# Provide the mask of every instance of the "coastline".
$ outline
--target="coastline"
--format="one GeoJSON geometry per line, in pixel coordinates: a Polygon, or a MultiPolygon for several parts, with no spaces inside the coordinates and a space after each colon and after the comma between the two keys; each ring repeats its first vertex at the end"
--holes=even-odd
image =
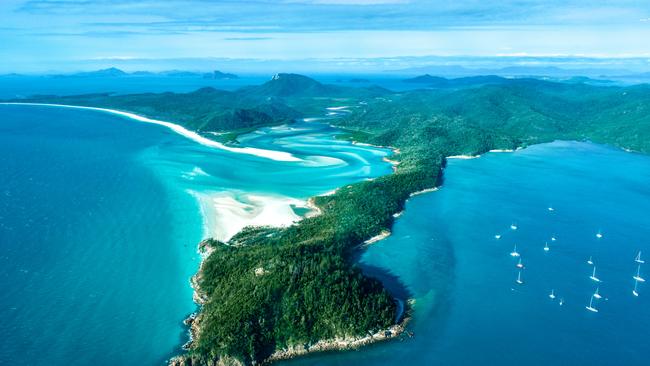
{"type": "MultiPolygon", "coordinates": [[[[411,338],[413,334],[405,330],[411,319],[410,312],[413,299],[395,299],[399,304],[399,311],[396,315],[396,323],[385,329],[378,330],[374,333],[363,336],[353,336],[339,337],[332,339],[323,339],[311,345],[294,346],[284,349],[277,349],[262,363],[267,363],[299,357],[309,354],[321,352],[353,350],[371,344],[394,339],[406,333],[411,338]]],[[[189,340],[182,348],[188,351],[192,349],[193,340],[198,338],[201,328],[200,324],[202,317],[200,307],[208,300],[199,287],[205,260],[214,250],[211,238],[205,238],[199,245],[198,251],[201,256],[201,262],[198,270],[190,281],[193,292],[193,299],[200,309],[191,314],[184,320],[184,324],[188,326],[189,340]]],[[[303,201],[291,199],[291,203],[299,207],[308,208],[308,212],[294,220],[286,220],[277,226],[287,226],[292,225],[303,219],[314,217],[321,214],[322,210],[315,202],[315,198],[319,196],[327,196],[335,194],[339,187],[303,201]]],[[[169,364],[175,366],[192,366],[192,354],[185,353],[174,357],[169,360],[169,364]]],[[[359,245],[360,249],[386,238],[392,233],[388,230],[384,230],[377,235],[368,239],[359,245]]],[[[226,364],[241,365],[239,361],[230,358],[217,360],[218,364],[226,364]]],[[[391,160],[385,157],[381,160],[392,165],[392,175],[396,172],[399,161],[391,160]]],[[[215,239],[222,241],[224,245],[228,245],[226,241],[241,230],[236,230],[227,235],[222,235],[225,240],[215,239]]],[[[388,148],[395,154],[400,154],[399,149],[385,146],[376,146],[381,148],[388,148]]],[[[250,225],[259,226],[275,226],[277,225],[260,225],[256,223],[250,225]]],[[[362,144],[369,146],[375,146],[370,144],[362,144]]],[[[203,213],[209,213],[208,209],[203,213]]],[[[359,143],[350,142],[355,145],[359,143]]]]}
{"type": "Polygon", "coordinates": [[[321,211],[307,200],[297,199],[285,196],[248,192],[231,191],[207,192],[188,191],[199,203],[204,224],[203,239],[212,238],[226,242],[245,227],[254,226],[287,227],[305,218],[315,216],[315,210],[321,211]],[[303,208],[310,210],[303,216],[298,215],[292,207],[303,208]]]}
{"type": "Polygon", "coordinates": [[[180,125],[169,122],[153,119],[129,112],[105,108],[71,105],[43,103],[30,103],[8,102],[2,102],[0,105],[37,106],[47,107],[66,108],[86,110],[108,113],[128,118],[139,122],[155,124],[163,126],[181,135],[202,145],[235,153],[247,154],[278,161],[295,162],[304,162],[305,160],[299,158],[287,152],[247,147],[231,147],[210,139],[206,138],[195,132],[187,129],[180,125]]]}
{"type": "MultiPolygon", "coordinates": [[[[407,332],[406,328],[411,319],[410,315],[407,315],[399,322],[386,329],[381,330],[364,336],[350,337],[342,337],[326,340],[321,340],[309,346],[305,345],[291,347],[275,351],[264,363],[270,363],[278,361],[291,359],[304,356],[311,354],[334,351],[345,351],[356,350],[362,347],[372,344],[396,339],[405,334],[409,337],[413,337],[412,333],[407,332]]],[[[409,303],[413,302],[409,300],[409,303]]]]}
{"type": "MultiPolygon", "coordinates": [[[[415,335],[406,329],[412,318],[414,299],[408,298],[403,301],[395,297],[396,301],[400,302],[402,307],[400,311],[402,315],[402,319],[389,327],[365,336],[356,336],[339,337],[331,339],[323,339],[311,345],[299,345],[277,350],[268,358],[261,364],[266,364],[310,355],[319,353],[357,350],[362,347],[376,343],[397,339],[404,335],[411,338],[415,335]]],[[[368,239],[357,247],[362,250],[367,246],[378,242],[390,236],[391,232],[384,229],[380,234],[368,239]]],[[[196,313],[186,319],[191,337],[200,331],[199,320],[196,313]]],[[[527,147],[519,147],[515,149],[494,149],[474,156],[458,158],[462,160],[478,158],[487,153],[504,153],[517,152],[527,147]]],[[[192,366],[187,363],[189,355],[185,354],[177,356],[170,360],[170,365],[179,366],[192,366]]],[[[437,192],[442,186],[437,186],[410,193],[409,198],[431,192],[437,192]]],[[[313,209],[314,215],[321,214],[321,209],[314,202],[314,196],[307,200],[307,206],[313,209]]],[[[228,358],[218,360],[216,364],[233,365],[244,365],[235,360],[228,358]]],[[[405,209],[392,215],[395,219],[400,217],[405,211],[405,209]]],[[[207,245],[204,250],[205,258],[212,252],[207,245]]],[[[203,303],[205,299],[198,295],[197,304],[203,303]]],[[[322,196],[334,194],[338,189],[320,195],[322,196]]],[[[384,157],[384,161],[389,160],[384,157]]]]}
{"type": "Polygon", "coordinates": [[[479,154],[477,155],[457,155],[447,156],[446,159],[473,159],[478,158],[482,155],[479,154]]]}
{"type": "MultiPolygon", "coordinates": [[[[208,225],[204,222],[204,227],[211,226],[209,236],[225,242],[246,226],[289,226],[304,218],[318,216],[322,211],[315,203],[313,197],[305,201],[288,198],[269,197],[257,194],[245,194],[247,202],[235,199],[231,194],[221,192],[216,194],[207,194],[199,201],[207,199],[208,205],[201,204],[201,215],[206,219],[213,218],[216,211],[220,212],[222,223],[216,226],[208,225]],[[291,205],[310,209],[302,218],[291,210],[291,205]],[[222,234],[212,235],[217,232],[222,234]]],[[[203,145],[238,153],[242,153],[282,161],[305,161],[285,152],[252,148],[234,148],[206,138],[181,126],[168,122],[152,119],[128,112],[103,108],[67,105],[38,103],[0,103],[6,105],[22,105],[78,109],[109,113],[141,122],[161,125],[185,137],[203,145]]],[[[290,350],[279,350],[269,360],[277,360],[300,356],[307,353],[337,350],[355,349],[365,345],[394,338],[403,333],[410,317],[404,317],[401,321],[375,333],[360,337],[346,337],[320,340],[308,348],[295,347],[290,350]]],[[[200,307],[207,300],[199,286],[204,261],[214,250],[207,239],[198,244],[198,252],[201,257],[199,268],[190,281],[193,292],[193,299],[200,307]]],[[[183,321],[189,328],[189,341],[182,348],[191,349],[192,343],[200,332],[201,314],[200,310],[183,321]]],[[[366,245],[376,242],[391,234],[387,230],[365,241],[366,245]]],[[[169,360],[170,364],[174,364],[188,355],[180,355],[169,360]]],[[[393,174],[398,161],[385,160],[393,166],[393,174]]],[[[398,149],[388,147],[396,154],[400,153],[398,149]]],[[[335,190],[321,194],[325,195],[334,194],[335,190]]],[[[196,196],[197,192],[189,192],[196,196]]]]}

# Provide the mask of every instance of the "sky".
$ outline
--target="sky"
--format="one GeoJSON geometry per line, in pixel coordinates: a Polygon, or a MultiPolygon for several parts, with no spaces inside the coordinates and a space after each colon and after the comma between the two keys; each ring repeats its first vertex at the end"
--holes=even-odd
{"type": "Polygon", "coordinates": [[[210,69],[213,64],[224,64],[231,68],[262,68],[269,65],[310,68],[348,68],[356,70],[399,69],[448,60],[504,60],[511,63],[567,58],[588,59],[600,64],[617,65],[630,58],[641,69],[647,66],[650,56],[650,1],[628,0],[455,0],[257,0],[253,1],[159,0],[0,0],[0,72],[77,71],[115,65],[128,69],[210,69]]]}

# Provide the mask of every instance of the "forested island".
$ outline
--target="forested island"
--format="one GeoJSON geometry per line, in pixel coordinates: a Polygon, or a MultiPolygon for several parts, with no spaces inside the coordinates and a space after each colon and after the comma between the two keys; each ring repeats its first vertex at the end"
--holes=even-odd
{"type": "Polygon", "coordinates": [[[256,364],[267,361],[283,349],[303,349],[327,339],[362,337],[389,329],[396,321],[396,302],[379,280],[365,276],[353,258],[363,242],[391,228],[395,214],[403,210],[405,201],[413,193],[441,185],[445,157],[453,155],[476,155],[495,149],[509,150],[558,139],[595,141],[645,153],[650,152],[650,87],[645,85],[625,87],[588,85],[583,83],[557,83],[533,79],[508,79],[492,77],[435,80],[431,88],[396,93],[379,87],[356,88],[325,85],[307,77],[293,74],[279,74],[263,85],[246,87],[232,92],[206,88],[185,94],[172,93],[123,95],[97,94],[67,97],[43,96],[13,101],[67,104],[119,109],[174,122],[199,132],[217,132],[222,140],[236,143],[236,135],[260,127],[288,123],[297,118],[322,114],[327,107],[345,107],[331,123],[343,128],[342,138],[396,148],[398,152],[391,159],[398,163],[394,174],[340,188],[333,194],[312,199],[322,213],[286,228],[247,228],[225,243],[209,240],[201,244],[207,256],[194,280],[202,308],[192,323],[194,338],[187,353],[174,360],[175,364],[207,365],[222,361],[256,364]]]}

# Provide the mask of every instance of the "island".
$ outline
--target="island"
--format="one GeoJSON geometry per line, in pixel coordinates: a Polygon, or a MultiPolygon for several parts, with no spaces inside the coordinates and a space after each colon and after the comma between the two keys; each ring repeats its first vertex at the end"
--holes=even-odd
{"type": "Polygon", "coordinates": [[[376,179],[341,187],[332,194],[311,198],[319,213],[286,228],[247,227],[225,243],[212,239],[201,242],[199,249],[205,259],[192,281],[200,311],[187,320],[193,334],[185,352],[170,362],[175,365],[256,364],[323,350],[348,349],[397,337],[404,331],[409,309],[399,313],[397,302],[381,281],[365,274],[355,259],[369,239],[386,236],[407,199],[415,193],[432,190],[442,184],[447,156],[476,156],[492,150],[511,150],[558,139],[599,142],[643,153],[650,153],[650,86],[597,86],[584,83],[565,83],[523,78],[513,79],[493,77],[465,78],[462,82],[446,79],[443,83],[452,87],[395,92],[379,87],[344,87],[324,84],[303,75],[278,74],[265,84],[245,87],[231,92],[207,88],[184,94],[174,93],[121,95],[97,94],[64,97],[44,96],[16,100],[12,102],[51,103],[119,109],[178,123],[199,133],[218,132],[228,136],[226,143],[237,144],[236,135],[259,127],[288,123],[299,117],[321,115],[328,110],[340,111],[328,121],[342,129],[339,138],[394,148],[394,172],[376,179]]]}
{"type": "Polygon", "coordinates": [[[225,73],[218,70],[216,70],[210,73],[204,73],[203,78],[207,79],[224,80],[228,80],[237,79],[240,77],[235,74],[229,73],[225,73]]]}

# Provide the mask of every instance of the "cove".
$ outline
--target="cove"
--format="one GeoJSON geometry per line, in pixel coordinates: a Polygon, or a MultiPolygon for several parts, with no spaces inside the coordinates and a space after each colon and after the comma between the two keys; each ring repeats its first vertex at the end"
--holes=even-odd
{"type": "Polygon", "coordinates": [[[318,355],[286,362],[291,365],[364,365],[415,364],[466,365],[470,364],[527,365],[572,364],[611,365],[624,358],[626,365],[647,365],[646,345],[650,327],[650,286],[639,284],[639,298],[632,295],[637,264],[633,261],[639,250],[650,255],[648,213],[650,208],[650,157],[595,144],[561,141],[534,146],[512,153],[489,153],[475,159],[450,159],[446,169],[444,183],[439,191],[413,197],[407,202],[405,212],[397,219],[391,236],[370,246],[362,257],[363,264],[387,270],[407,287],[415,301],[411,328],[415,338],[375,345],[358,351],[318,355]],[[522,272],[523,285],[517,285],[517,260],[509,255],[516,243],[525,268],[522,272]],[[597,286],[603,298],[596,302],[597,314],[584,309],[597,286]],[[587,262],[591,255],[602,283],[591,281],[592,267],[587,262]],[[553,288],[556,299],[548,297],[553,288]],[[550,251],[542,250],[548,241],[550,251]]]}

